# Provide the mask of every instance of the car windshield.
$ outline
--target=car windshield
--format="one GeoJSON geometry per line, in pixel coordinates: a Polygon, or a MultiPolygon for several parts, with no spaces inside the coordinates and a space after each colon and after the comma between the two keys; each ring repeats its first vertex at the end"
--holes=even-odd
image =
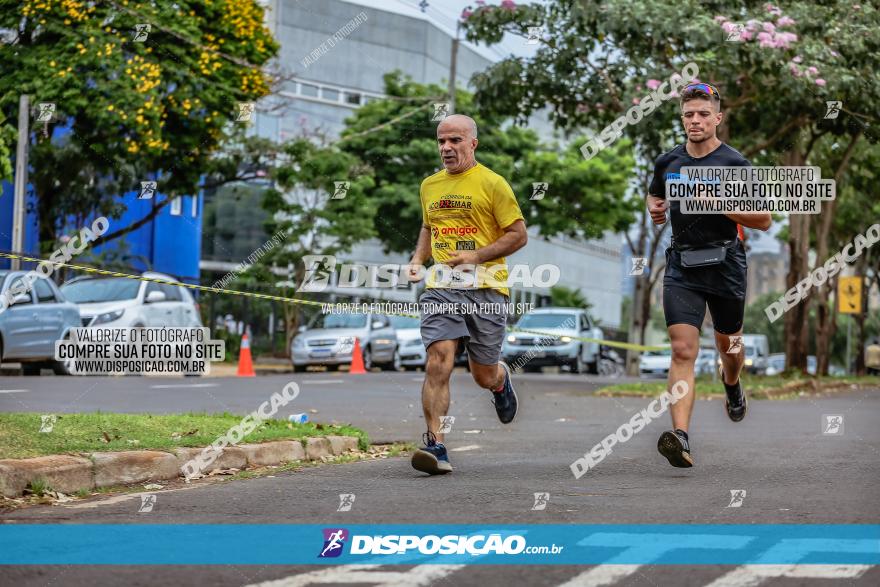
{"type": "Polygon", "coordinates": [[[518,328],[538,329],[543,328],[575,328],[577,324],[577,318],[575,314],[537,313],[524,315],[517,324],[518,328]]]}
{"type": "Polygon", "coordinates": [[[321,327],[326,329],[343,328],[365,328],[367,316],[363,314],[329,314],[324,317],[321,327]]]}
{"type": "Polygon", "coordinates": [[[123,278],[97,278],[80,280],[62,285],[61,289],[66,298],[75,303],[93,303],[136,299],[141,282],[135,280],[123,278]]]}
{"type": "Polygon", "coordinates": [[[388,317],[394,329],[415,329],[420,328],[420,319],[406,316],[395,316],[393,315],[388,317]]]}

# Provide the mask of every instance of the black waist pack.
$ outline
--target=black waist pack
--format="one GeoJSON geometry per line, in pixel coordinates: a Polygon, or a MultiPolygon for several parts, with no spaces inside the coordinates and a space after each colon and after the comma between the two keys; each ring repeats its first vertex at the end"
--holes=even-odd
{"type": "Polygon", "coordinates": [[[676,250],[680,251],[681,263],[684,268],[692,268],[712,266],[720,264],[726,257],[727,249],[735,244],[736,240],[724,242],[716,245],[697,248],[688,247],[684,248],[673,245],[676,250]]]}

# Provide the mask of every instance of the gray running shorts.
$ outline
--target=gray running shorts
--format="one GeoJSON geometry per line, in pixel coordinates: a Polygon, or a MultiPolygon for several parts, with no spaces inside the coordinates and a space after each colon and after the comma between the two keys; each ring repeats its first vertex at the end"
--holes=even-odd
{"type": "Polygon", "coordinates": [[[491,288],[469,289],[429,288],[421,296],[419,300],[421,312],[421,337],[426,348],[436,341],[447,340],[457,340],[465,344],[470,358],[477,363],[487,365],[497,364],[500,358],[502,342],[506,333],[507,309],[508,297],[491,288]]]}

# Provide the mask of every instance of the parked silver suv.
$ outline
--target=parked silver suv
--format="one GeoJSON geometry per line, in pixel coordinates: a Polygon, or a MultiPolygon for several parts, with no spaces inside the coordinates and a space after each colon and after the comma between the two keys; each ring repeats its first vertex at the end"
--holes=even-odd
{"type": "Polygon", "coordinates": [[[294,371],[304,371],[309,365],[325,365],[330,370],[337,370],[340,365],[351,364],[355,338],[360,340],[365,368],[369,370],[374,366],[379,366],[385,370],[400,370],[401,362],[395,330],[386,316],[375,314],[328,314],[323,316],[320,327],[302,331],[292,340],[291,355],[294,371]]]}
{"type": "Polygon", "coordinates": [[[547,307],[534,310],[522,316],[514,328],[549,334],[553,336],[544,336],[534,333],[514,331],[507,336],[502,347],[502,355],[507,363],[524,362],[523,369],[528,372],[539,372],[543,366],[569,366],[573,373],[598,373],[598,363],[600,356],[599,343],[578,341],[576,337],[602,339],[602,331],[594,326],[585,310],[574,308],[547,307]]]}

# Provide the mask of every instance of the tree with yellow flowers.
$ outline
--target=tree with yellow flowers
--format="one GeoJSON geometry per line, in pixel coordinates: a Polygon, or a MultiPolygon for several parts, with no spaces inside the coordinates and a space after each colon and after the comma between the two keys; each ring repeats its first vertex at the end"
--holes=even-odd
{"type": "MultiPolygon", "coordinates": [[[[142,180],[158,175],[158,190],[170,196],[193,194],[213,154],[242,127],[238,119],[242,108],[268,94],[273,80],[263,67],[278,51],[278,45],[264,24],[264,10],[256,0],[181,0],[159,3],[142,0],[112,0],[101,2],[74,0],[0,0],[0,153],[14,153],[19,94],[29,94],[34,110],[31,120],[29,178],[38,196],[39,236],[44,246],[51,246],[64,219],[121,214],[120,194],[138,189],[142,180]],[[37,104],[55,104],[50,121],[36,122],[37,104]]],[[[0,166],[7,179],[9,168],[0,166]]]]}

